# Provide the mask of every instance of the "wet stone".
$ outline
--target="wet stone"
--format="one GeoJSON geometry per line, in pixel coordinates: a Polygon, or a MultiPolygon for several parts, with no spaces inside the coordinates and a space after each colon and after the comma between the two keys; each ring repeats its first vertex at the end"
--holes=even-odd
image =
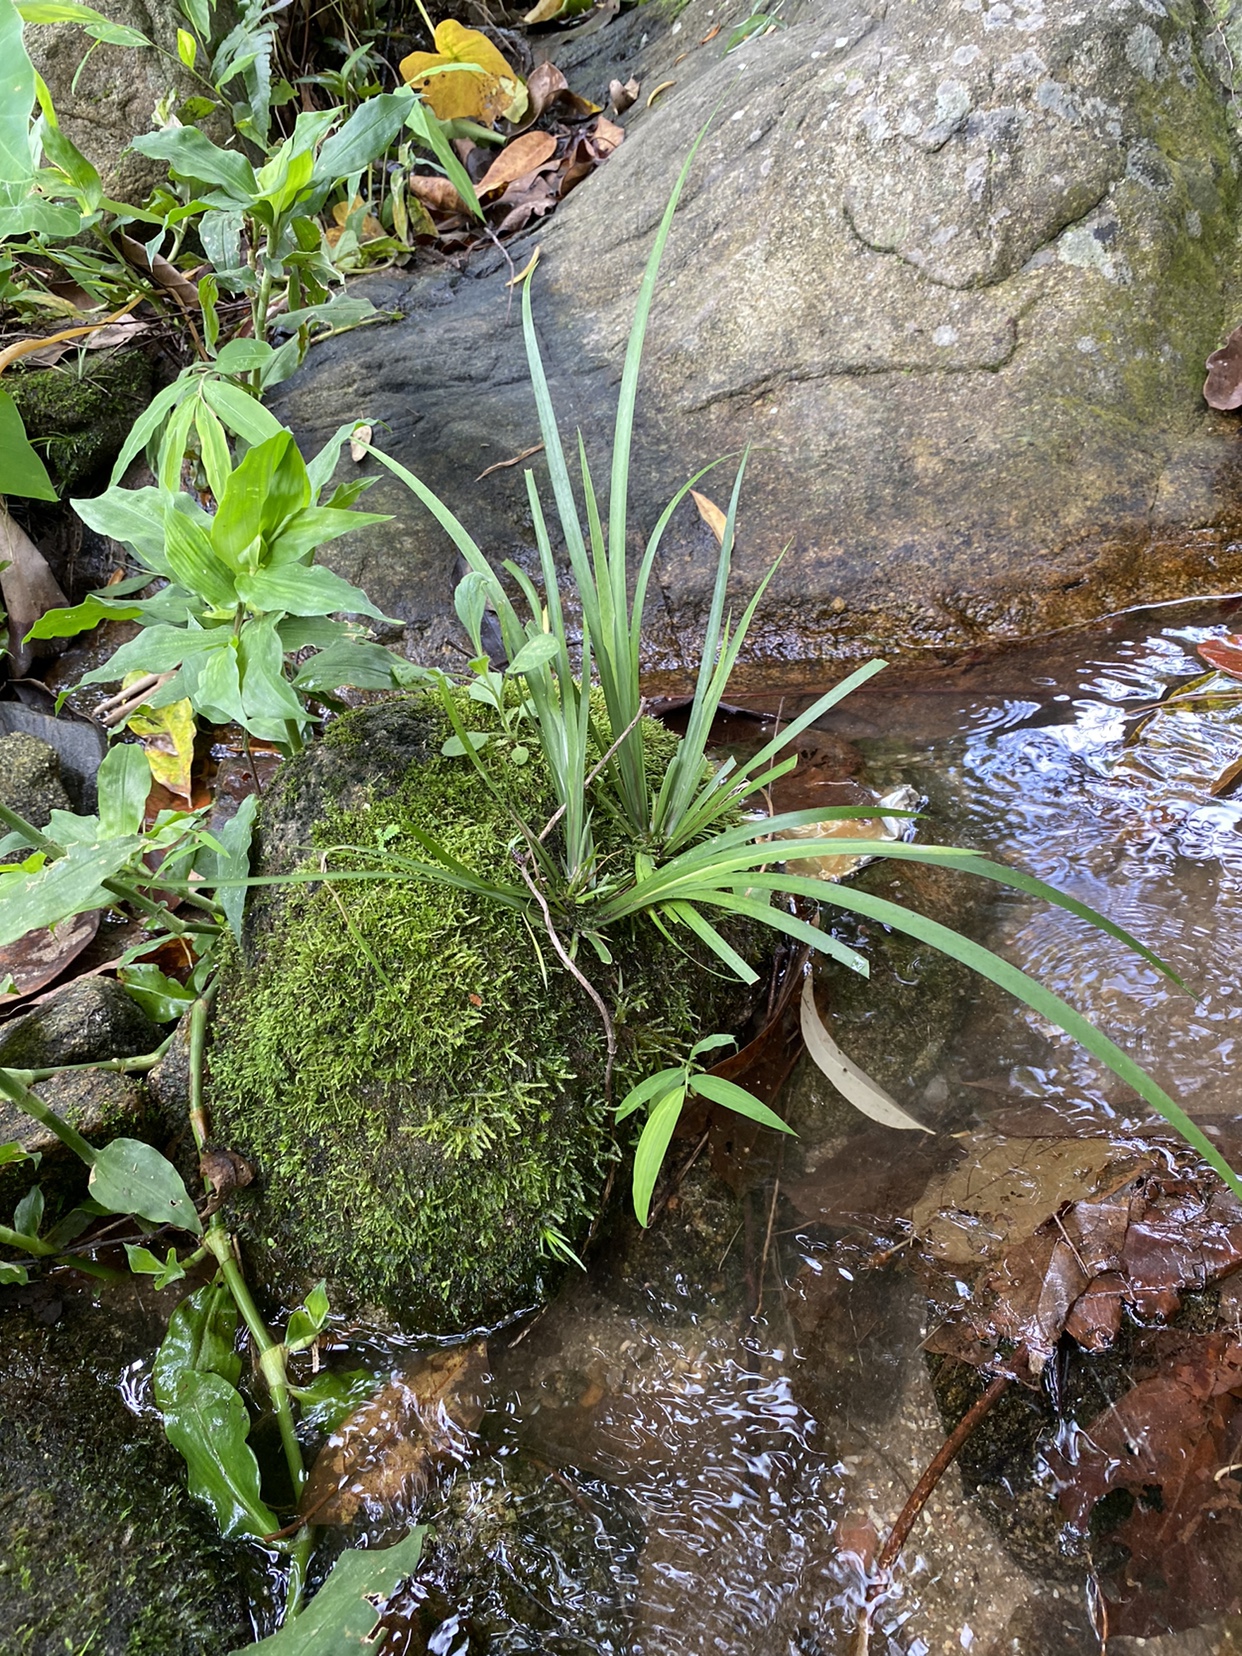
{"type": "Polygon", "coordinates": [[[137,1359],[147,1356],[160,1336],[162,1318],[142,1313],[132,1295],[126,1306],[96,1304],[93,1293],[7,1288],[0,1297],[0,1643],[7,1656],[60,1656],[89,1650],[91,1656],[201,1656],[247,1644],[251,1637],[246,1595],[238,1573],[239,1551],[221,1542],[213,1525],[186,1493],[179,1461],[152,1414],[137,1416],[127,1409],[118,1385],[137,1359]]]}
{"type": "Polygon", "coordinates": [[[61,779],[59,757],[48,744],[22,730],[0,737],[0,803],[38,828],[46,827],[52,810],[70,811],[72,806],[61,779]]]}
{"type": "Polygon", "coordinates": [[[162,1040],[161,1032],[117,981],[103,976],[79,979],[42,1004],[0,1028],[0,1064],[16,1069],[41,1069],[63,1065],[96,1063],[107,1059],[137,1056],[152,1052],[162,1040]]]}

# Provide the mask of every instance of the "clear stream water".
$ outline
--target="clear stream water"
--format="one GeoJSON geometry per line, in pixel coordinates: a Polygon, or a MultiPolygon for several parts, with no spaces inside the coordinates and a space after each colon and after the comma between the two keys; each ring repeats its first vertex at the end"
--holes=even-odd
{"type": "MultiPolygon", "coordinates": [[[[945,1435],[919,1344],[927,1323],[922,1291],[902,1269],[860,1272],[858,1240],[842,1248],[784,1219],[769,1239],[772,1269],[758,1317],[724,1291],[702,1301],[677,1269],[656,1270],[646,1292],[617,1293],[606,1261],[572,1283],[515,1348],[494,1357],[497,1407],[485,1431],[487,1453],[460,1474],[444,1513],[492,1513],[490,1544],[500,1574],[465,1581],[441,1560],[441,1583],[460,1611],[433,1636],[433,1648],[464,1651],[471,1610],[495,1627],[488,1650],[625,1651],[640,1656],[859,1656],[860,1563],[945,1435]],[[806,1263],[829,1295],[827,1314],[800,1322],[782,1290],[806,1263]]],[[[1239,624],[1233,610],[1152,611],[975,668],[863,692],[832,718],[832,729],[864,748],[873,784],[913,783],[963,842],[987,847],[1099,908],[1154,947],[1196,990],[1193,999],[1071,915],[1023,900],[997,900],[990,941],[1101,1024],[1195,1115],[1206,1120],[1237,1112],[1235,1056],[1242,991],[1242,793],[1213,799],[1208,786],[1242,751],[1242,709],[1157,715],[1128,747],[1140,711],[1204,670],[1193,645],[1239,624]]],[[[1087,1569],[1034,1546],[1006,1546],[952,1469],[917,1524],[869,1636],[870,1653],[1054,1656],[1098,1649],[1087,1569]]],[[[964,1005],[964,1020],[922,1096],[900,1100],[930,1118],[971,1078],[974,1114],[1034,1102],[1112,1122],[1137,1113],[1121,1086],[1032,1016],[983,996],[964,1005]]],[[[1207,1627],[1143,1641],[1110,1639],[1108,1650],[1194,1656],[1235,1649],[1230,1621],[1210,1614],[1207,1627]]],[[[747,1240],[726,1236],[719,1273],[747,1240]]]]}

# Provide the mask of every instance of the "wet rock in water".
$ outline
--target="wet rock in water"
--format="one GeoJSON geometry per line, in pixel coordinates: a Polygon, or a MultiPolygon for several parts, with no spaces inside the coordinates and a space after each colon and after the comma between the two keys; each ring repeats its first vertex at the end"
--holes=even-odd
{"type": "MultiPolygon", "coordinates": [[[[551,1250],[558,1234],[578,1246],[597,1210],[615,1149],[602,1087],[605,1043],[598,1013],[546,944],[533,939],[521,914],[440,884],[394,880],[292,885],[260,898],[249,912],[243,953],[225,971],[210,1062],[213,1133],[257,1167],[256,1185],[237,1206],[253,1269],[271,1296],[290,1302],[322,1276],[335,1303],[437,1333],[477,1327],[537,1302],[559,1270],[551,1250]]],[[[508,805],[490,799],[468,763],[439,755],[450,726],[433,704],[410,697],[347,715],[283,772],[263,811],[259,869],[270,873],[317,862],[327,848],[372,845],[418,861],[425,855],[413,832],[432,833],[460,860],[496,880],[513,881],[511,805],[542,826],[554,809],[539,757],[512,766],[494,746],[483,750],[508,805]]],[[[750,998],[738,983],[690,968],[684,951],[641,922],[609,936],[616,965],[582,962],[601,994],[617,1008],[618,1051],[614,1098],[703,1034],[742,1026],[750,998]]],[[[646,732],[652,764],[666,762],[676,740],[654,724],[646,732]]],[[[628,854],[614,827],[596,820],[603,853],[628,854]]]]}
{"type": "MultiPolygon", "coordinates": [[[[623,347],[643,263],[679,163],[718,106],[673,229],[651,324],[636,430],[631,522],[645,534],[682,480],[701,464],[755,442],[740,514],[739,586],[750,591],[790,542],[752,636],[750,680],[779,684],[852,655],[960,649],[993,639],[1029,636],[1135,604],[1219,588],[1237,574],[1242,492],[1236,420],[1203,405],[1203,361],[1237,322],[1238,174],[1220,31],[1205,8],[1124,0],[1104,10],[1057,0],[1036,7],[794,0],[775,29],[726,54],[711,0],[689,0],[669,34],[642,8],[558,55],[575,89],[604,103],[611,78],[676,79],[675,93],[628,111],[626,143],[540,227],[534,310],[563,429],[581,426],[596,460],[606,454],[623,347]]],[[[504,261],[459,276],[427,270],[375,279],[366,291],[408,320],[326,343],[277,395],[276,408],[307,443],[326,440],[346,412],[375,421],[388,446],[443,496],[491,553],[528,560],[534,544],[520,467],[475,477],[539,437],[504,261]]],[[[368,501],[400,520],[352,537],[330,556],[386,610],[414,623],[413,647],[432,653],[451,631],[451,543],[385,473],[368,501]]],[[[696,656],[715,566],[715,541],[687,503],[666,534],[658,572],[665,613],[652,606],[652,663],[679,675],[696,656]]]]}
{"type": "Polygon", "coordinates": [[[72,806],[61,779],[59,759],[54,749],[40,739],[23,731],[14,731],[0,738],[0,803],[24,818],[37,828],[45,827],[53,810],[71,811],[72,806]]]}
{"type": "Polygon", "coordinates": [[[51,999],[0,1027],[0,1065],[21,1069],[37,1069],[143,1055],[153,1051],[164,1037],[160,1028],[150,1020],[118,981],[104,977],[85,977],[71,983],[51,999]]]}
{"type": "Polygon", "coordinates": [[[147,1357],[161,1335],[160,1317],[97,1302],[98,1284],[88,1293],[65,1291],[62,1301],[49,1288],[5,1289],[0,1294],[0,1619],[2,1648],[28,1656],[90,1651],[92,1656],[200,1656],[241,1646],[251,1639],[246,1593],[238,1577],[241,1550],[221,1542],[212,1522],[185,1492],[183,1468],[156,1419],[127,1410],[119,1383],[137,1358],[147,1357]]]}

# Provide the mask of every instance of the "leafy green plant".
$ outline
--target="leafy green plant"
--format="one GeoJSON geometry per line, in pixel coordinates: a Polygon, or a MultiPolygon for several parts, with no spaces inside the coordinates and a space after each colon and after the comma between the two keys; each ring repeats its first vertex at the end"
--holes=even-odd
{"type": "Polygon", "coordinates": [[[748,1090],[727,1079],[704,1072],[695,1061],[705,1054],[736,1043],[732,1035],[718,1034],[699,1040],[690,1050],[684,1063],[658,1072],[633,1087],[615,1111],[618,1124],[646,1104],[648,1116],[635,1148],[633,1175],[633,1204],[640,1224],[647,1226],[652,1193],[671,1139],[688,1098],[694,1094],[778,1132],[791,1133],[792,1129],[748,1090]]]}
{"type": "MultiPolygon", "coordinates": [[[[352,507],[366,480],[339,486],[320,504],[341,445],[331,442],[307,467],[289,433],[278,426],[233,466],[223,426],[215,410],[224,385],[206,379],[199,399],[183,402],[176,417],[184,426],[195,420],[217,509],[211,516],[191,497],[174,492],[175,470],[166,465],[160,485],[132,491],[114,487],[94,500],[74,502],[81,517],[92,527],[127,544],[146,573],[127,584],[132,589],[157,576],[167,583],[152,597],[93,595],[73,608],[50,611],[31,629],[34,637],[70,637],[108,618],[139,620],[143,630],[82,682],[116,681],[132,671],[165,679],[145,700],[154,709],[186,698],[199,716],[217,724],[236,721],[246,731],[292,752],[300,748],[312,720],[307,698],[347,685],[390,688],[419,674],[378,645],[366,643],[360,628],[330,617],[342,611],[384,618],[363,592],[313,560],[317,548],[362,525],[388,521],[352,507]],[[288,663],[290,655],[314,651],[300,666],[288,663]]],[[[276,423],[235,387],[228,390],[272,426],[276,423]]]]}
{"type": "MultiPolygon", "coordinates": [[[[523,292],[523,322],[530,370],[559,527],[582,607],[581,658],[571,659],[550,536],[532,472],[525,473],[543,580],[542,595],[518,565],[503,565],[520,596],[516,602],[461,523],[413,473],[374,447],[369,452],[403,481],[445,529],[469,566],[456,603],[475,652],[476,684],[492,684],[481,643],[481,618],[491,606],[548,768],[559,809],[546,825],[515,820],[514,851],[519,878],[509,883],[483,879],[424,835],[425,862],[375,852],[376,864],[406,877],[443,881],[528,913],[533,926],[544,925],[560,957],[595,1001],[605,1025],[611,1058],[615,1041],[608,1009],[576,960],[584,942],[607,964],[609,928],[642,918],[670,936],[689,931],[745,982],[756,976],[719,929],[721,916],[738,916],[793,937],[866,977],[867,960],[832,935],[789,911],[780,899],[792,895],[868,917],[929,943],[1005,988],[1084,1046],[1172,1124],[1241,1195],[1242,1180],[1181,1108],[1118,1047],[1059,997],[982,945],[898,905],[855,888],[800,876],[796,864],[819,849],[815,841],[773,840],[785,832],[825,820],[866,816],[867,809],[832,808],[767,816],[752,811],[755,797],[797,764],[785,751],[806,728],[885,665],[871,661],[828,691],[746,763],[711,763],[707,751],[710,728],[771,573],[734,624],[725,606],[745,456],[738,469],[727,513],[695,691],[685,738],[657,785],[648,775],[641,729],[640,645],[644,603],[662,536],[675,508],[703,472],[686,483],[660,515],[629,588],[626,559],[628,485],[640,361],[659,265],[700,136],[671,194],[641,285],[621,379],[605,528],[580,436],[577,447],[585,531],[553,409],[532,319],[529,272],[523,292]],[[601,809],[626,822],[634,848],[629,867],[596,859],[590,822],[601,809]],[[601,729],[593,717],[589,686],[594,672],[608,715],[601,729]]],[[[1100,914],[1031,876],[964,849],[863,839],[833,841],[841,856],[882,856],[946,866],[1051,901],[1123,943],[1179,986],[1177,976],[1138,940],[1100,914]]],[[[491,788],[485,753],[463,723],[452,688],[439,690],[465,760],[491,788]]],[[[649,1200],[655,1148],[674,1109],[668,1101],[656,1131],[650,1119],[636,1206],[649,1200]]],[[[671,1102],[682,1084],[650,1094],[671,1102]]]]}

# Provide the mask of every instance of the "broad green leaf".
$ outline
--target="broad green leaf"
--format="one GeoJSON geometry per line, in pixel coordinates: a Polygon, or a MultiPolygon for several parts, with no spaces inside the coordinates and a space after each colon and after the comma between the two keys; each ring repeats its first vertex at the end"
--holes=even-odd
{"type": "Polygon", "coordinates": [[[236,608],[237,598],[231,570],[215,551],[212,537],[202,528],[181,513],[171,502],[167,507],[165,521],[165,556],[173,578],[185,589],[200,596],[211,608],[219,612],[231,612],[236,608]]]}
{"type": "Polygon", "coordinates": [[[773,1130],[793,1135],[793,1129],[749,1091],[726,1079],[708,1074],[697,1074],[691,1078],[690,1086],[695,1093],[773,1130]]]}
{"type": "Polygon", "coordinates": [[[90,1196],[110,1212],[135,1215],[155,1225],[173,1224],[196,1235],[201,1234],[201,1224],[180,1175],[168,1160],[151,1146],[135,1139],[119,1138],[112,1141],[97,1154],[89,1176],[88,1189],[90,1196]]]}
{"type": "Polygon", "coordinates": [[[68,638],[93,629],[106,619],[134,619],[142,613],[141,607],[118,600],[107,600],[92,594],[74,607],[47,611],[26,634],[27,640],[41,638],[68,638]]]}
{"type": "Polygon", "coordinates": [[[364,614],[380,619],[386,619],[361,590],[323,566],[307,566],[292,564],[238,575],[236,582],[238,594],[247,605],[259,611],[277,611],[294,615],[326,615],[340,612],[364,614]]]}
{"type": "MultiPolygon", "coordinates": [[[[46,160],[63,173],[78,195],[84,212],[93,212],[99,207],[102,199],[102,184],[98,171],[60,130],[55,121],[46,114],[37,127],[46,160]]],[[[40,93],[40,103],[51,110],[50,100],[40,93]]]]}
{"type": "Polygon", "coordinates": [[[416,100],[409,111],[406,124],[417,140],[431,150],[460,198],[475,217],[481,219],[483,212],[470,177],[444,131],[440,120],[424,103],[416,100]]]}
{"type": "Polygon", "coordinates": [[[139,835],[142,830],[146,802],[151,786],[151,774],[146,752],[139,744],[121,742],[112,746],[100,765],[97,776],[99,806],[100,836],[105,839],[123,835],[139,835]]]}
{"type": "Polygon", "coordinates": [[[220,186],[242,208],[258,194],[257,180],[253,169],[244,156],[236,152],[220,149],[195,127],[181,126],[140,135],[132,140],[132,147],[145,155],[167,162],[174,177],[220,186]]]}
{"type": "Polygon", "coordinates": [[[224,380],[207,377],[202,381],[202,394],[215,413],[221,418],[227,428],[253,447],[285,431],[278,420],[253,397],[244,391],[224,380]]]}
{"type": "Polygon", "coordinates": [[[222,374],[235,375],[252,371],[266,365],[274,353],[272,346],[265,341],[250,339],[234,339],[225,344],[218,353],[215,366],[222,374]]]}
{"type": "Polygon", "coordinates": [[[378,1620],[375,1603],[386,1601],[418,1566],[425,1531],[418,1527],[394,1547],[383,1549],[347,1550],[339,1556],[325,1582],[308,1606],[276,1633],[243,1650],[234,1651],[231,1656],[341,1656],[345,1651],[367,1649],[368,1639],[378,1620]]]}
{"type": "Polygon", "coordinates": [[[669,1144],[681,1113],[686,1094],[685,1085],[679,1085],[657,1099],[652,1107],[635,1151],[633,1174],[633,1202],[636,1215],[641,1225],[647,1226],[652,1193],[669,1144]]]}
{"type": "Polygon", "coordinates": [[[0,1143],[0,1168],[16,1163],[31,1161],[37,1165],[41,1154],[28,1152],[22,1145],[16,1142],[0,1143]]]}
{"type": "Polygon", "coordinates": [[[232,568],[246,567],[242,560],[246,549],[260,536],[265,540],[274,538],[289,518],[310,503],[311,487],[304,462],[290,433],[283,431],[251,448],[229,478],[212,530],[213,543],[232,568]]]}
{"type": "Polygon", "coordinates": [[[205,401],[199,398],[194,409],[194,423],[204,470],[213,496],[218,501],[223,493],[232,469],[232,463],[227,436],[219,418],[205,401]]]}
{"type": "Polygon", "coordinates": [[[164,1261],[147,1249],[138,1245],[126,1243],[125,1248],[131,1274],[152,1276],[155,1280],[153,1286],[158,1291],[185,1279],[186,1273],[178,1259],[175,1248],[170,1247],[164,1261]]]}
{"type": "Polygon", "coordinates": [[[316,1341],[326,1325],[330,1314],[330,1306],[324,1283],[321,1281],[307,1296],[304,1306],[297,1309],[291,1314],[286,1329],[284,1343],[288,1351],[292,1353],[306,1349],[316,1341]]]}
{"type": "Polygon", "coordinates": [[[233,642],[231,627],[226,625],[212,628],[180,627],[169,625],[145,627],[137,637],[120,646],[108,662],[84,675],[81,683],[108,682],[121,679],[129,671],[163,673],[171,671],[193,657],[225,653],[233,642]]]}
{"type": "Polygon", "coordinates": [[[314,182],[320,186],[331,186],[364,169],[384,154],[405,125],[413,100],[408,92],[378,94],[364,100],[340,129],[324,141],[314,164],[314,182]]]}
{"type": "Polygon", "coordinates": [[[194,1370],[217,1373],[230,1385],[236,1385],[242,1373],[242,1357],[234,1349],[240,1316],[232,1297],[222,1284],[212,1283],[197,1290],[181,1301],[171,1315],[167,1332],[155,1355],[152,1377],[156,1405],[163,1411],[172,1405],[178,1380],[185,1371],[194,1370]]]}
{"type": "MultiPolygon", "coordinates": [[[[146,446],[160,428],[169,414],[187,397],[194,394],[195,386],[192,380],[181,377],[159,391],[132,426],[114,465],[110,480],[114,487],[118,485],[129,464],[146,446]]],[[[74,502],[81,516],[84,503],[74,502]]]]}
{"type": "Polygon", "coordinates": [[[267,567],[303,560],[318,547],[327,544],[356,529],[391,521],[390,515],[369,513],[324,506],[304,508],[290,518],[268,548],[267,567]]]}
{"type": "Polygon", "coordinates": [[[535,671],[551,662],[560,653],[560,642],[549,634],[543,633],[529,639],[510,662],[507,669],[510,674],[520,675],[535,671]]]}
{"type": "Polygon", "coordinates": [[[190,70],[194,69],[197,57],[197,43],[194,37],[189,31],[178,28],[177,33],[177,53],[182,63],[190,70]]]}
{"type": "MultiPolygon", "coordinates": [[[[35,71],[23,41],[22,16],[11,0],[0,0],[0,180],[24,183],[33,176],[34,166],[29,137],[30,120],[36,97],[35,71]]],[[[5,446],[0,438],[0,451],[5,446]]]]}
{"type": "Polygon", "coordinates": [[[172,1021],[182,1016],[195,999],[195,993],[176,980],[168,977],[155,965],[148,963],[137,963],[122,967],[118,971],[119,979],[131,997],[153,1021],[163,1023],[172,1021]]]}
{"type": "Polygon", "coordinates": [[[616,1120],[620,1121],[660,1094],[666,1093],[685,1078],[685,1067],[677,1067],[656,1073],[639,1083],[629,1091],[616,1109],[616,1120]]]}
{"type": "Polygon", "coordinates": [[[358,689],[392,689],[400,682],[400,669],[409,665],[380,645],[343,640],[316,654],[299,669],[293,682],[296,688],[307,692],[330,691],[346,686],[358,689]]]}
{"type": "Polygon", "coordinates": [[[306,709],[283,676],[284,656],[274,619],[269,615],[245,623],[239,637],[239,662],[241,695],[248,719],[256,724],[266,720],[278,723],[289,720],[299,723],[306,718],[306,709]]]}
{"type": "Polygon", "coordinates": [[[325,1435],[335,1432],[356,1409],[374,1395],[382,1383],[383,1377],[372,1371],[357,1369],[344,1371],[324,1368],[296,1389],[300,1425],[325,1435]]]}
{"type": "Polygon", "coordinates": [[[238,722],[246,725],[247,717],[241,695],[239,651],[236,637],[230,636],[225,646],[196,659],[190,665],[193,672],[189,675],[194,685],[190,695],[196,706],[214,723],[238,722]]]}
{"type": "Polygon", "coordinates": [[[319,304],[281,313],[273,321],[272,327],[279,332],[288,332],[314,324],[321,324],[334,331],[341,332],[380,314],[370,299],[350,297],[332,299],[319,304]]]}
{"type": "Polygon", "coordinates": [[[14,1212],[13,1228],[23,1235],[37,1239],[42,1222],[45,1206],[43,1192],[39,1186],[33,1186],[20,1200],[14,1212]]]}
{"type": "Polygon", "coordinates": [[[30,1281],[27,1267],[14,1263],[0,1260],[0,1286],[17,1285],[27,1285],[30,1281]]]}
{"type": "Polygon", "coordinates": [[[92,37],[109,44],[139,48],[152,46],[150,39],[139,31],[126,25],[116,23],[94,8],[75,0],[18,0],[17,9],[26,21],[33,24],[74,23],[81,25],[92,37]]]}
{"type": "Polygon", "coordinates": [[[114,901],[102,888],[102,882],[115,876],[138,850],[142,842],[134,837],[98,845],[73,845],[65,855],[33,872],[20,868],[0,874],[0,947],[6,947],[33,930],[51,927],[61,920],[92,909],[107,906],[114,901]]]}
{"type": "Polygon", "coordinates": [[[32,234],[61,239],[77,235],[83,223],[77,208],[48,200],[43,196],[31,193],[32,187],[29,182],[7,182],[0,179],[0,240],[32,234]]]}
{"type": "MultiPolygon", "coordinates": [[[[9,393],[0,386],[0,494],[55,501],[57,496],[44,463],[28,441],[21,415],[9,393]]],[[[0,70],[0,97],[5,96],[4,88],[5,74],[0,70]]],[[[3,50],[3,37],[0,29],[0,50],[3,50]]],[[[8,0],[0,0],[1,7],[8,0]]]]}
{"type": "Polygon", "coordinates": [[[189,1492],[210,1508],[225,1538],[243,1535],[261,1538],[280,1529],[280,1521],[262,1499],[258,1464],[247,1440],[250,1422],[244,1402],[235,1387],[217,1373],[194,1368],[184,1370],[177,1379],[170,1398],[162,1405],[166,1435],[187,1462],[189,1492]]]}
{"type": "Polygon", "coordinates": [[[99,496],[87,499],[75,499],[71,502],[77,514],[87,526],[134,549],[148,569],[162,575],[170,574],[164,555],[165,495],[157,488],[124,489],[114,485],[99,496]]]}

